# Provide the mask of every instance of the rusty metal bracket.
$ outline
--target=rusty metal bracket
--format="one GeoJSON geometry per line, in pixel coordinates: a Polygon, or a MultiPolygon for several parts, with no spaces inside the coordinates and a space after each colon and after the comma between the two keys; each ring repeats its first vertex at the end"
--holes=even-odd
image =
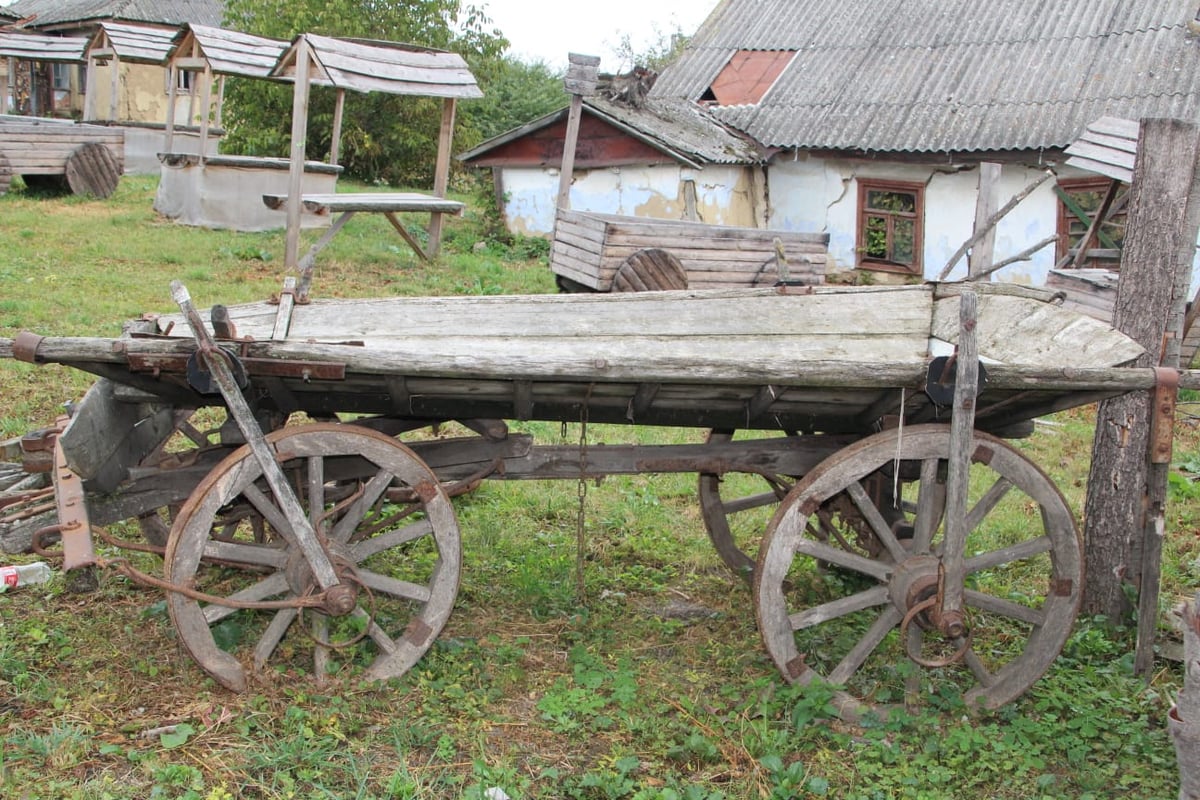
{"type": "Polygon", "coordinates": [[[62,538],[63,568],[69,570],[96,564],[96,556],[93,544],[82,479],[69,467],[59,438],[55,443],[53,479],[59,522],[59,532],[62,538]]]}
{"type": "Polygon", "coordinates": [[[1172,458],[1175,411],[1181,372],[1172,368],[1156,367],[1155,372],[1156,383],[1152,393],[1150,457],[1151,464],[1169,464],[1172,458]]]}
{"type": "Polygon", "coordinates": [[[12,345],[12,355],[14,359],[29,363],[37,363],[37,352],[44,337],[38,335],[28,331],[21,331],[14,337],[12,345]]]}

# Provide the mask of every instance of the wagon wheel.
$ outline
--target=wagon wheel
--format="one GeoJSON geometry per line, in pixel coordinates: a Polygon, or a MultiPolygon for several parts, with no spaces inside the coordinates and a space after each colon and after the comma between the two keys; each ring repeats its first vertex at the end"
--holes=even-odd
{"type": "MultiPolygon", "coordinates": [[[[711,473],[700,473],[698,489],[703,521],[710,540],[723,562],[735,573],[749,582],[754,577],[755,557],[746,552],[761,536],[779,504],[787,495],[800,477],[781,474],[718,475],[711,473]]],[[[808,523],[815,537],[864,556],[874,557],[882,553],[882,546],[847,494],[837,494],[825,501],[808,523]]],[[[881,509],[890,527],[903,539],[910,528],[912,507],[888,502],[892,495],[892,478],[890,469],[883,469],[866,481],[867,491],[881,509]]],[[[705,440],[708,444],[728,442],[734,437],[734,431],[712,429],[705,440]]]]}
{"type": "MultiPolygon", "coordinates": [[[[333,669],[335,655],[348,664],[361,663],[372,680],[401,676],[424,654],[449,617],[458,588],[461,552],[457,522],[449,499],[432,472],[411,450],[388,436],[361,428],[332,424],[314,424],[278,430],[267,437],[342,581],[334,589],[353,598],[336,613],[291,607],[278,610],[238,609],[215,603],[205,604],[178,593],[168,593],[168,609],[185,646],[201,667],[226,687],[239,692],[247,686],[246,664],[260,672],[270,660],[289,663],[311,650],[313,671],[320,678],[333,669]],[[353,474],[354,492],[342,494],[353,474]],[[233,654],[217,646],[218,637],[233,654]]],[[[275,498],[260,479],[263,471],[247,446],[228,456],[198,485],[176,517],[164,563],[168,580],[234,601],[293,600],[315,593],[315,581],[275,498]]]]}
{"type": "Polygon", "coordinates": [[[770,524],[759,553],[754,591],[758,624],[767,650],[787,680],[804,684],[819,679],[837,687],[834,702],[844,720],[855,720],[874,706],[883,715],[893,703],[916,704],[922,696],[961,694],[968,706],[995,708],[1016,698],[1044,673],[1070,633],[1082,590],[1081,544],[1074,518],[1052,480],[1017,451],[996,437],[975,433],[966,521],[966,635],[945,639],[930,619],[937,603],[942,531],[937,496],[950,449],[949,426],[924,425],[870,436],[825,460],[796,485],[770,524]],[[897,460],[921,465],[915,490],[917,511],[910,540],[892,536],[861,488],[863,479],[897,460]],[[812,537],[809,519],[823,501],[841,492],[853,498],[886,550],[879,558],[864,558],[812,537]],[[852,582],[832,573],[814,578],[813,563],[823,559],[856,577],[852,582]]]}

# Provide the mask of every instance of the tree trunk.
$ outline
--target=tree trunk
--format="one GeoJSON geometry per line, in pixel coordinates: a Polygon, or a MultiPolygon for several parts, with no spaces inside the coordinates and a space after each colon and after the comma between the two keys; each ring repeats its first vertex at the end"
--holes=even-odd
{"type": "MultiPolygon", "coordinates": [[[[1158,366],[1163,362],[1165,336],[1181,337],[1181,331],[1172,329],[1176,308],[1187,296],[1178,289],[1189,275],[1197,234],[1197,199],[1194,189],[1197,157],[1200,147],[1197,125],[1179,120],[1155,119],[1142,121],[1130,199],[1113,325],[1143,346],[1147,352],[1133,363],[1137,366],[1158,366]]],[[[1087,581],[1083,601],[1083,613],[1105,615],[1114,621],[1126,621],[1132,608],[1125,594],[1126,585],[1141,590],[1142,549],[1147,537],[1148,457],[1152,405],[1150,393],[1136,392],[1101,402],[1097,419],[1085,512],[1085,558],[1087,581]]]]}

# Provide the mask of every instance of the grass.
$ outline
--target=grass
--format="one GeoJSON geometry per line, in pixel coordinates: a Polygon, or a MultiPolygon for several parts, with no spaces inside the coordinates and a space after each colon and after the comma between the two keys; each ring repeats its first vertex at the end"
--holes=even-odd
{"type": "MultiPolygon", "coordinates": [[[[495,787],[514,798],[613,798],[711,800],[719,798],[1172,798],[1178,793],[1175,761],[1163,720],[1182,679],[1178,664],[1160,659],[1149,685],[1131,674],[1132,633],[1082,619],[1050,672],[1018,701],[992,714],[968,715],[954,695],[932,696],[922,710],[852,727],[831,717],[829,687],[783,684],[760,645],[748,588],[725,570],[705,538],[691,476],[618,476],[585,487],[585,604],[575,595],[579,486],[574,482],[491,482],[454,502],[464,535],[464,571],[454,615],[417,667],[382,688],[339,677],[321,682],[299,662],[269,673],[240,695],[225,691],[196,668],[175,636],[160,592],[103,572],[96,593],[71,594],[62,578],[0,596],[0,786],[20,798],[484,798],[495,787]]],[[[155,180],[126,177],[110,201],[29,196],[17,190],[0,200],[0,337],[25,328],[43,334],[114,335],[125,318],[172,310],[167,283],[181,277],[199,304],[261,299],[279,290],[284,236],[189,229],[159,220],[151,210],[155,180]]],[[[421,265],[381,219],[358,216],[322,255],[314,285],[317,296],[548,292],[554,287],[539,244],[488,239],[475,201],[466,219],[451,221],[441,262],[421,265]]],[[[0,439],[49,424],[90,382],[81,372],[0,362],[0,439]]],[[[1184,467],[1174,479],[1164,571],[1164,605],[1197,585],[1197,495],[1190,476],[1200,464],[1200,436],[1181,422],[1176,452],[1184,467]]],[[[1083,504],[1092,412],[1082,409],[1057,415],[1019,446],[1051,473],[1077,512],[1083,504]]],[[[591,443],[700,441],[704,432],[590,426],[591,443]]],[[[525,424],[540,441],[560,442],[559,425],[525,424]]],[[[157,558],[133,557],[146,572],[158,569],[157,558]]],[[[578,425],[570,425],[564,441],[578,442],[578,425]]]]}

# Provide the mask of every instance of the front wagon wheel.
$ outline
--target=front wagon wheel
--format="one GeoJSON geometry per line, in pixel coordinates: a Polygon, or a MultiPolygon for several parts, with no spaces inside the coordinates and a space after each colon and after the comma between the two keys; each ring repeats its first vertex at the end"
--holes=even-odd
{"type": "Polygon", "coordinates": [[[337,573],[342,601],[335,610],[298,607],[320,590],[280,504],[262,478],[262,468],[248,447],[239,448],[211,471],[182,506],[174,522],[164,564],[169,581],[222,599],[211,603],[173,592],[168,594],[168,608],[183,644],[202,668],[228,689],[245,690],[249,673],[262,673],[268,665],[312,671],[320,679],[336,670],[363,668],[368,678],[385,679],[402,675],[424,654],[449,617],[459,585],[461,546],[457,522],[449,499],[434,473],[409,449],[389,436],[354,426],[322,423],[278,430],[266,438],[337,573]],[[254,607],[264,601],[278,603],[280,608],[254,607]]]}
{"type": "Polygon", "coordinates": [[[883,715],[894,704],[918,705],[934,696],[962,698],[969,707],[995,708],[1017,698],[1047,670],[1071,631],[1082,592],[1081,542],[1073,515],[1054,483],[1022,454],[998,438],[975,433],[966,519],[965,603],[967,632],[955,638],[944,637],[930,615],[937,601],[944,526],[943,488],[950,446],[949,426],[923,425],[876,434],[834,454],[797,483],[770,524],[759,553],[754,590],[757,618],[764,645],[787,681],[804,684],[818,679],[835,687],[835,705],[844,719],[855,720],[873,709],[883,715]],[[876,558],[850,551],[815,537],[809,520],[832,496],[845,494],[853,500],[884,548],[876,558]],[[863,488],[875,476],[898,464],[908,464],[913,479],[903,497],[915,507],[910,530],[900,538],[863,488]],[[818,564],[832,564],[836,569],[819,571],[818,564]]]}

